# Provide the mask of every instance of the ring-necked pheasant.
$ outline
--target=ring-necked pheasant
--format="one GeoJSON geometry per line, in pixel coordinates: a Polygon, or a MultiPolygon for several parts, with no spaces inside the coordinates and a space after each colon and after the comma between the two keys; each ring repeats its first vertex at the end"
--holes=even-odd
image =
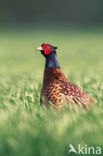
{"type": "Polygon", "coordinates": [[[69,81],[67,79],[61,69],[57,58],[56,51],[57,47],[55,47],[49,44],[43,44],[36,50],[40,50],[42,55],[46,58],[45,69],[44,73],[44,77],[42,89],[40,97],[40,101],[41,105],[43,104],[47,106],[48,106],[51,104],[53,104],[54,107],[59,108],[63,107],[63,104],[66,103],[67,103],[70,108],[74,105],[78,106],[80,105],[86,108],[88,108],[88,105],[90,105],[95,102],[94,101],[94,100],[83,91],[82,90],[82,89],[69,81]]]}

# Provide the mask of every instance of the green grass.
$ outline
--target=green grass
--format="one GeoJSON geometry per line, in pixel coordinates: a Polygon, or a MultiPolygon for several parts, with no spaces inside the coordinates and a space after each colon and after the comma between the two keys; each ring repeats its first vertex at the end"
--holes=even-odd
{"type": "Polygon", "coordinates": [[[102,156],[103,154],[103,31],[69,31],[48,31],[44,30],[39,32],[38,31],[24,32],[0,32],[0,156],[68,156],[69,144],[73,144],[76,149],[78,144],[92,146],[100,146],[102,149],[102,156]],[[95,99],[95,104],[88,113],[83,110],[73,112],[67,109],[66,108],[65,112],[53,110],[54,109],[46,110],[47,109],[42,110],[40,106],[39,99],[43,78],[44,63],[44,59],[39,52],[35,52],[35,48],[39,46],[43,42],[47,42],[58,46],[58,57],[62,68],[68,79],[81,87],[90,95],[95,99]]]}

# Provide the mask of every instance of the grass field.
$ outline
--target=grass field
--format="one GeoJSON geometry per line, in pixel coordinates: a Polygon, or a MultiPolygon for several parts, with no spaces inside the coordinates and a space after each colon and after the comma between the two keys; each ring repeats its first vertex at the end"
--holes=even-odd
{"type": "MultiPolygon", "coordinates": [[[[18,31],[14,32],[10,31],[6,31],[2,30],[4,31],[0,31],[0,156],[68,156],[69,144],[73,144],[76,149],[78,144],[96,147],[99,146],[102,148],[102,156],[103,154],[103,31],[101,30],[86,30],[78,31],[74,30],[68,31],[56,31],[52,30],[36,31],[18,31]],[[40,108],[39,97],[43,78],[44,64],[44,59],[38,51],[35,51],[35,48],[39,46],[42,42],[46,42],[58,46],[58,55],[59,61],[64,72],[68,78],[70,80],[81,87],[90,95],[95,99],[95,104],[88,113],[83,110],[73,112],[66,109],[65,112],[60,111],[56,111],[52,109],[48,110],[40,108]]],[[[72,153],[69,155],[73,155],[72,153]]]]}

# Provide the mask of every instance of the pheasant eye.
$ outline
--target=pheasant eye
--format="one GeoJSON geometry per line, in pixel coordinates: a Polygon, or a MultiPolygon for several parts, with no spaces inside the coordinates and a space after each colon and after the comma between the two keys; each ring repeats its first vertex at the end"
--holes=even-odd
{"type": "Polygon", "coordinates": [[[52,49],[49,45],[45,44],[44,44],[42,48],[44,49],[44,53],[45,55],[49,55],[50,54],[52,49]]]}

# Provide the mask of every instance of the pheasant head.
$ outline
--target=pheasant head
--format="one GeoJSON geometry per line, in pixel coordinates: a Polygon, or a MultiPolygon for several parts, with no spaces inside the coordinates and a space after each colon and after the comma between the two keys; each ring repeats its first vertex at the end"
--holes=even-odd
{"type": "Polygon", "coordinates": [[[49,44],[42,44],[41,46],[36,49],[42,52],[40,53],[46,58],[46,62],[45,66],[47,67],[54,68],[60,68],[59,62],[58,61],[56,51],[57,47],[53,46],[49,44]]]}

